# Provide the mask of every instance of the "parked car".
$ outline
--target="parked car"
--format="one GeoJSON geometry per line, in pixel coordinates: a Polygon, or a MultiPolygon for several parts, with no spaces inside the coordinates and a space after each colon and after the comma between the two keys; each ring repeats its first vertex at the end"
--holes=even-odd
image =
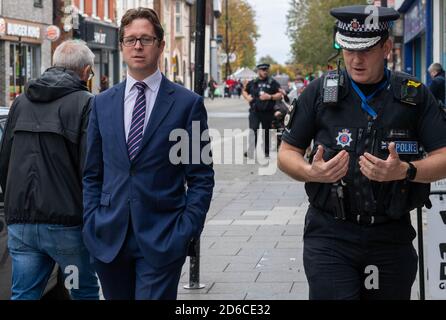
{"type": "MultiPolygon", "coordinates": [[[[9,300],[11,295],[12,265],[7,246],[7,226],[5,221],[4,204],[4,199],[3,192],[0,186],[0,300],[9,300]]],[[[56,265],[51,275],[44,293],[44,299],[69,299],[68,291],[65,288],[63,278],[60,273],[57,265],[56,265]]],[[[2,140],[9,111],[7,107],[0,107],[0,142],[2,140]]]]}

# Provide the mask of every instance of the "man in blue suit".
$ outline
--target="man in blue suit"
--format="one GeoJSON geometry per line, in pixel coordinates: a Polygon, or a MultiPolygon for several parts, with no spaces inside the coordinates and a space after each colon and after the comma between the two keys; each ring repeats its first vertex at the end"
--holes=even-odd
{"type": "Polygon", "coordinates": [[[158,70],[158,60],[165,46],[163,29],[155,11],[147,8],[129,9],[122,18],[119,35],[122,53],[128,67],[127,80],[100,94],[93,101],[87,139],[87,153],[84,174],[84,241],[92,256],[106,299],[176,299],[179,279],[191,240],[199,238],[211,200],[214,183],[214,174],[211,161],[203,161],[201,155],[202,151],[209,150],[209,138],[203,138],[207,129],[207,114],[201,97],[166,79],[158,70]],[[178,142],[168,139],[174,129],[183,129],[188,138],[180,151],[182,162],[178,163],[169,158],[178,142]],[[203,141],[191,140],[198,135],[203,141]],[[199,128],[199,132],[192,134],[193,129],[199,128]]]}

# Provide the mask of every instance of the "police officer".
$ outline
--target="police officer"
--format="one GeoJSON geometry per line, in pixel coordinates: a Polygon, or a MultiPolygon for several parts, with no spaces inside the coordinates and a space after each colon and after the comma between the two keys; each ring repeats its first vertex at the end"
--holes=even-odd
{"type": "Polygon", "coordinates": [[[250,104],[249,117],[249,129],[254,130],[255,140],[254,145],[252,142],[252,138],[249,144],[248,152],[245,152],[245,157],[253,157],[258,138],[258,129],[262,123],[262,129],[265,130],[265,139],[264,148],[265,156],[269,157],[270,144],[269,131],[272,127],[272,123],[274,119],[274,107],[277,101],[282,99],[282,95],[279,91],[281,85],[269,75],[270,64],[265,63],[257,65],[258,77],[247,84],[242,93],[244,97],[250,104]]]}
{"type": "Polygon", "coordinates": [[[330,73],[311,83],[301,96],[291,113],[278,157],[280,169],[295,179],[305,182],[310,204],[306,217],[304,231],[304,266],[310,289],[310,299],[410,299],[412,286],[417,272],[417,255],[412,243],[416,234],[411,224],[409,212],[416,207],[429,204],[429,182],[446,177],[446,120],[435,99],[423,84],[407,74],[392,72],[385,68],[385,60],[393,47],[388,31],[400,15],[392,8],[376,8],[375,22],[368,23],[369,12],[366,6],[352,6],[334,9],[330,12],[337,20],[336,41],[342,46],[346,70],[330,73]],[[313,138],[314,144],[309,163],[302,157],[313,138]]]}

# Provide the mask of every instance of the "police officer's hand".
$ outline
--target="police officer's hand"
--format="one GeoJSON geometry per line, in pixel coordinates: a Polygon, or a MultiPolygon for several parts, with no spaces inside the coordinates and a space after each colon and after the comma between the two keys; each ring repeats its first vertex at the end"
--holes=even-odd
{"type": "Polygon", "coordinates": [[[376,157],[368,153],[366,153],[360,157],[359,163],[362,174],[372,181],[383,182],[394,181],[401,180],[405,178],[408,166],[406,162],[401,161],[397,152],[396,151],[395,143],[390,143],[388,148],[389,152],[389,157],[385,160],[376,157]]]}
{"type": "Polygon", "coordinates": [[[272,99],[272,95],[271,95],[267,93],[262,93],[259,97],[260,100],[263,101],[271,100],[272,99]]]}
{"type": "Polygon", "coordinates": [[[332,183],[338,182],[341,179],[347,174],[349,162],[349,154],[344,150],[339,153],[334,157],[330,160],[326,162],[323,158],[324,149],[320,144],[316,153],[313,158],[313,161],[307,172],[309,178],[309,182],[332,183]]]}

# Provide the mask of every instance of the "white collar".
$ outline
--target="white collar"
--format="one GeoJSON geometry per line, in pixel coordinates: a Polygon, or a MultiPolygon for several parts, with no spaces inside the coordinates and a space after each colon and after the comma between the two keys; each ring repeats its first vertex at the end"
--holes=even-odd
{"type": "MultiPolygon", "coordinates": [[[[157,69],[157,71],[142,81],[149,87],[152,92],[156,92],[159,88],[161,84],[162,79],[162,75],[159,69],[157,69]]],[[[127,96],[134,86],[136,82],[140,82],[139,81],[135,79],[128,73],[127,72],[126,85],[126,89],[125,93],[127,96]]]]}

